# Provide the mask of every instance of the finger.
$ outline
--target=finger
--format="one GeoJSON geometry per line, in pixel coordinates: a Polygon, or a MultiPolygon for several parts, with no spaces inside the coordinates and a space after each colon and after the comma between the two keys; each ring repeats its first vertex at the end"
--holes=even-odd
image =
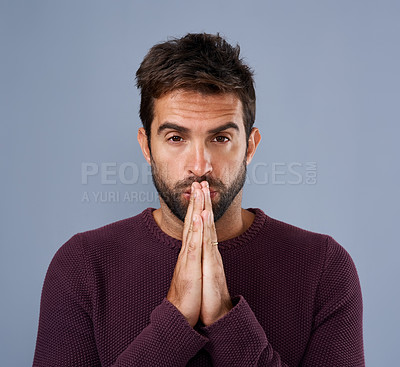
{"type": "MultiPolygon", "coordinates": [[[[196,215],[200,217],[201,212],[204,204],[204,196],[201,190],[197,189],[194,184],[193,195],[193,202],[192,206],[191,213],[192,218],[187,223],[188,228],[187,226],[186,232],[184,229],[184,232],[182,240],[182,251],[187,252],[187,243],[190,242],[193,234],[194,228],[194,223],[193,219],[196,215]]],[[[202,242],[200,241],[200,246],[202,242]]],[[[200,220],[201,218],[198,218],[200,220]]]]}
{"type": "Polygon", "coordinates": [[[194,200],[193,214],[196,214],[200,216],[202,211],[204,208],[204,194],[202,190],[198,188],[199,184],[196,182],[195,184],[194,182],[195,188],[194,190],[196,194],[195,202],[194,200]]]}
{"type": "MultiPolygon", "coordinates": [[[[194,213],[192,223],[193,221],[193,230],[189,234],[186,246],[186,258],[187,262],[193,262],[200,266],[197,268],[201,270],[202,247],[203,231],[203,222],[200,216],[194,213]]],[[[192,269],[192,271],[196,271],[196,269],[192,269]]]]}
{"type": "Polygon", "coordinates": [[[213,221],[213,217],[212,204],[210,194],[209,186],[207,181],[203,181],[202,184],[202,189],[204,196],[204,209],[210,211],[212,215],[212,219],[213,221]]]}
{"type": "Polygon", "coordinates": [[[204,205],[205,210],[209,211],[210,212],[211,220],[211,240],[215,242],[217,241],[217,237],[214,220],[214,216],[212,208],[212,203],[210,195],[210,191],[209,189],[208,182],[206,182],[205,188],[204,185],[202,190],[204,194],[205,198],[204,199],[205,204],[204,205]]]}
{"type": "Polygon", "coordinates": [[[182,237],[182,243],[183,245],[186,241],[188,234],[188,232],[192,230],[193,223],[192,218],[193,220],[193,213],[195,197],[196,194],[194,189],[194,185],[192,183],[191,190],[191,194],[185,219],[183,232],[182,237]]]}
{"type": "Polygon", "coordinates": [[[203,220],[203,235],[202,248],[203,246],[202,257],[203,263],[204,265],[206,260],[207,261],[208,254],[211,249],[211,234],[210,227],[211,229],[210,222],[211,218],[210,213],[208,210],[204,210],[203,212],[202,210],[201,216],[203,220]]]}

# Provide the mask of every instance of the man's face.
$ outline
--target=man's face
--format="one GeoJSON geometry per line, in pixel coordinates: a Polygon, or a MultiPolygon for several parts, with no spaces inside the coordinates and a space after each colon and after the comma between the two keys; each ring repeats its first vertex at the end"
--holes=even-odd
{"type": "Polygon", "coordinates": [[[246,137],[242,115],[242,105],[240,100],[232,94],[202,95],[196,92],[182,91],[173,91],[156,100],[154,106],[154,118],[151,129],[151,166],[154,184],[161,198],[177,218],[184,221],[189,201],[191,184],[195,181],[200,182],[205,180],[209,182],[215,222],[222,217],[245,183],[247,162],[246,157],[246,137]]]}

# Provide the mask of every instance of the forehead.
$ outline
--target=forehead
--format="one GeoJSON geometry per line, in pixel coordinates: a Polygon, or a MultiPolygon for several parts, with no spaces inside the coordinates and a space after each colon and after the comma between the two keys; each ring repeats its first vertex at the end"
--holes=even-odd
{"type": "Polygon", "coordinates": [[[242,104],[239,98],[235,95],[231,93],[221,94],[202,94],[198,92],[177,90],[170,92],[155,100],[154,107],[154,122],[155,128],[166,121],[179,123],[185,125],[195,124],[197,127],[215,125],[228,122],[236,122],[242,130],[242,127],[244,130],[243,121],[242,104]]]}

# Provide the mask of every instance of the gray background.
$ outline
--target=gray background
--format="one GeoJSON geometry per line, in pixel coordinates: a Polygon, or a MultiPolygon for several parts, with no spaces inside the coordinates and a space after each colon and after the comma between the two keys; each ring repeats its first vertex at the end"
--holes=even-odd
{"type": "Polygon", "coordinates": [[[154,43],[192,31],[220,32],[233,43],[240,43],[245,60],[254,68],[258,100],[256,125],[264,137],[251,165],[243,206],[261,208],[270,216],[307,229],[332,235],[351,255],[358,269],[364,298],[364,329],[367,366],[396,365],[399,334],[399,297],[398,236],[395,232],[399,211],[398,138],[400,2],[383,0],[279,1],[16,1],[0,1],[1,68],[0,73],[1,160],[0,277],[1,286],[0,317],[0,365],[27,366],[32,363],[39,312],[40,294],[47,267],[56,250],[74,234],[134,215],[149,206],[158,207],[148,171],[136,140],[139,98],[134,83],[134,74],[143,56],[154,43]],[[87,185],[82,183],[81,166],[89,161],[95,164],[134,162],[140,173],[136,184],[124,184],[118,175],[114,175],[115,184],[107,184],[100,173],[89,177],[87,185]],[[139,196],[132,201],[111,202],[108,197],[102,202],[82,200],[84,193],[133,192],[139,196]],[[317,183],[307,183],[307,162],[317,162],[317,183]],[[288,167],[294,163],[297,174],[293,175],[288,167]]]}

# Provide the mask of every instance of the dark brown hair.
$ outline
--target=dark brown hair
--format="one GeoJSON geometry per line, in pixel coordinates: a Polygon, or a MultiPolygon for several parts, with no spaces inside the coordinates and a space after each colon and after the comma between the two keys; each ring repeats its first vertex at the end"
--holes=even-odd
{"type": "Polygon", "coordinates": [[[166,42],[157,44],[151,48],[145,57],[136,73],[137,86],[141,91],[140,116],[148,138],[150,148],[150,137],[151,125],[154,118],[154,100],[169,92],[179,89],[195,91],[205,94],[234,93],[241,100],[243,108],[243,118],[247,140],[250,134],[255,118],[255,95],[253,73],[249,67],[239,58],[240,50],[239,44],[233,47],[218,34],[214,35],[205,33],[195,34],[190,33],[179,39],[175,38],[166,42]]]}

